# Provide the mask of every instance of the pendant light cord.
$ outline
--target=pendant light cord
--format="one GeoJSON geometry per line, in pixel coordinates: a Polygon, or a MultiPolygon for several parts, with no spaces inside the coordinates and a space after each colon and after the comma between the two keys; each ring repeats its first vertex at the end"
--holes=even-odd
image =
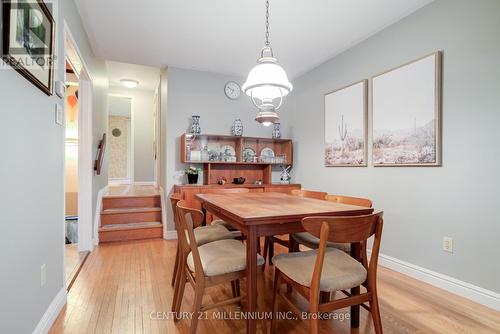
{"type": "Polygon", "coordinates": [[[269,0],[266,0],[266,32],[265,36],[266,40],[265,44],[268,48],[270,44],[269,39],[269,0]]]}

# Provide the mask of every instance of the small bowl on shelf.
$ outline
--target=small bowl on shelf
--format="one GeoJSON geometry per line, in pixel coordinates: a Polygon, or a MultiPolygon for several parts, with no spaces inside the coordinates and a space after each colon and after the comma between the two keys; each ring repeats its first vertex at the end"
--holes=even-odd
{"type": "Polygon", "coordinates": [[[237,177],[239,178],[233,178],[233,183],[236,184],[241,185],[245,183],[246,179],[247,178],[241,177],[237,177]]]}

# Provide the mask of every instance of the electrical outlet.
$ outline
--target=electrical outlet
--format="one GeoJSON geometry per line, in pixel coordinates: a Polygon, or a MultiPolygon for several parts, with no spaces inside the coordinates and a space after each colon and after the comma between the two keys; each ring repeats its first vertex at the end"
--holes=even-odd
{"type": "Polygon", "coordinates": [[[46,264],[42,264],[40,270],[40,283],[41,287],[45,286],[45,285],[47,281],[47,275],[46,268],[46,264]]]}
{"type": "Polygon", "coordinates": [[[453,253],[453,238],[444,236],[443,239],[442,250],[446,252],[453,253]]]}

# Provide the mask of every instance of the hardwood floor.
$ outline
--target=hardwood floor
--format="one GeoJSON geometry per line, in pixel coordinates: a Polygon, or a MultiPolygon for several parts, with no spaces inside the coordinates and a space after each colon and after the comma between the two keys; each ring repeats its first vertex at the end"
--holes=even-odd
{"type": "Polygon", "coordinates": [[[160,193],[158,188],[151,185],[143,185],[145,186],[137,185],[121,185],[117,186],[110,186],[104,195],[109,197],[114,196],[131,196],[129,197],[138,196],[150,196],[159,195],[160,193]]]}
{"type": "Polygon", "coordinates": [[[85,261],[87,256],[88,256],[89,252],[78,252],[78,244],[65,244],[65,274],[66,286],[69,291],[76,278],[81,267],[85,261]]]}
{"type": "MultiPolygon", "coordinates": [[[[170,310],[173,293],[170,282],[174,261],[176,242],[159,239],[105,244],[100,246],[90,254],[68,295],[68,302],[51,329],[51,333],[189,333],[189,320],[182,320],[176,323],[167,317],[170,310]]],[[[498,333],[500,326],[500,313],[475,303],[387,269],[379,267],[379,295],[384,333],[498,333]]],[[[208,311],[208,320],[200,320],[197,333],[221,334],[226,333],[245,333],[245,320],[233,319],[239,315],[237,305],[232,305],[208,311]],[[217,314],[226,320],[213,319],[217,314]]],[[[270,311],[273,268],[266,267],[264,274],[259,271],[258,284],[258,310],[270,311]]],[[[337,320],[323,321],[321,325],[322,333],[349,333],[349,319],[338,320],[342,317],[348,316],[348,308],[335,313],[337,320]]],[[[279,320],[276,333],[309,333],[309,322],[300,320],[279,320]]],[[[204,302],[216,302],[231,296],[231,285],[210,288],[204,302]]],[[[362,309],[359,333],[373,333],[373,326],[367,312],[362,309]]],[[[193,299],[193,291],[187,286],[181,311],[189,312],[193,299]]],[[[268,333],[269,320],[261,320],[258,326],[258,333],[268,333]]],[[[279,299],[279,310],[285,312],[291,310],[279,299]]],[[[241,290],[244,294],[244,282],[241,290]]]]}

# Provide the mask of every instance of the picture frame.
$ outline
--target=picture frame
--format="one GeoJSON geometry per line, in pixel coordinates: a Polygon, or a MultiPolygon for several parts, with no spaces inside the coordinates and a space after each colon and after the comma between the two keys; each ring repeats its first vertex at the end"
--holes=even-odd
{"type": "Polygon", "coordinates": [[[372,160],[375,167],[433,166],[437,167],[442,166],[442,51],[437,51],[372,77],[372,160]]]}
{"type": "Polygon", "coordinates": [[[2,24],[3,28],[2,37],[2,58],[5,63],[9,65],[46,94],[50,96],[53,90],[54,44],[55,36],[55,22],[49,9],[43,0],[2,0],[2,24]]]}
{"type": "Polygon", "coordinates": [[[368,144],[367,140],[368,136],[368,80],[365,79],[325,94],[324,97],[324,122],[325,126],[324,131],[325,138],[324,155],[324,161],[325,167],[364,167],[368,166],[368,144]]]}

